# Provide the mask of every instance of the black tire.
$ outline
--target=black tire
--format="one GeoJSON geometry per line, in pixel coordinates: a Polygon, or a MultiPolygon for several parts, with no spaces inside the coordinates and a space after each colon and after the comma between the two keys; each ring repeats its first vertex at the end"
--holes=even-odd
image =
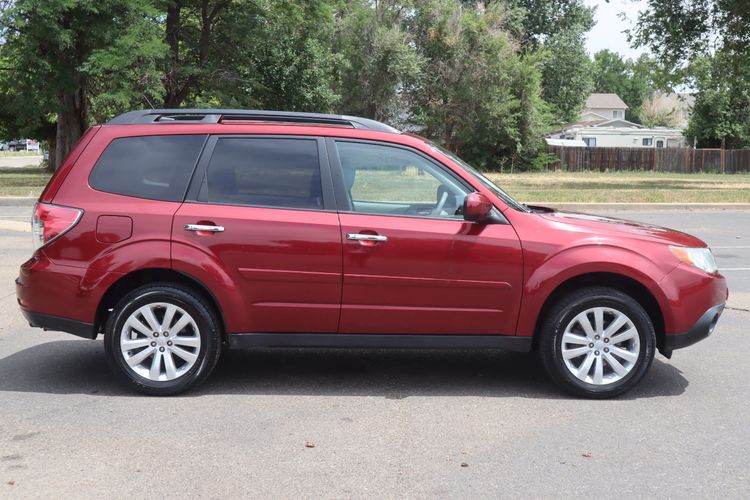
{"type": "MultiPolygon", "coordinates": [[[[541,322],[538,334],[538,345],[542,362],[546,370],[554,382],[564,390],[576,396],[597,399],[611,398],[625,393],[638,384],[650,367],[655,354],[655,332],[653,324],[649,316],[640,304],[630,296],[618,290],[600,286],[594,286],[576,290],[562,297],[550,308],[541,322]],[[576,377],[567,366],[562,354],[562,338],[568,325],[582,312],[598,307],[614,309],[624,314],[635,326],[639,343],[637,360],[633,364],[628,373],[618,380],[610,383],[602,384],[589,383],[576,377]]],[[[597,349],[596,356],[604,355],[597,349]]],[[[577,359],[585,358],[586,354],[577,359]]],[[[612,370],[611,375],[616,375],[612,370]]]]}
{"type": "MultiPolygon", "coordinates": [[[[221,351],[221,329],[220,324],[212,308],[201,298],[187,288],[168,283],[158,283],[140,287],[127,294],[115,306],[106,323],[104,341],[107,360],[114,373],[133,388],[145,394],[163,396],[179,394],[202,383],[210,374],[218,362],[221,351]],[[200,338],[200,346],[196,348],[197,358],[192,366],[179,376],[171,380],[152,380],[141,375],[129,366],[120,347],[123,327],[130,316],[142,306],[154,303],[164,303],[177,306],[189,314],[197,327],[197,332],[191,331],[200,338]]],[[[159,366],[164,366],[165,361],[159,361],[159,366]]]]}

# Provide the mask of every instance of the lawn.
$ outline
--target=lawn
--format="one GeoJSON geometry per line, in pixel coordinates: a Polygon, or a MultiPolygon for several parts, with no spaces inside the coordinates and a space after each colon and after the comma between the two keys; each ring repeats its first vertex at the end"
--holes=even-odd
{"type": "Polygon", "coordinates": [[[750,174],[679,174],[644,172],[611,172],[607,173],[591,172],[537,172],[539,173],[487,174],[494,182],[519,200],[525,202],[583,202],[616,203],[750,203],[750,174]]]}
{"type": "Polygon", "coordinates": [[[38,167],[29,166],[21,168],[0,168],[0,196],[38,196],[50,178],[50,174],[43,169],[38,167]]]}
{"type": "Polygon", "coordinates": [[[14,157],[35,156],[40,156],[43,154],[42,151],[36,150],[38,151],[0,151],[0,157],[14,157]]]}
{"type": "MultiPolygon", "coordinates": [[[[750,203],[750,174],[723,175],[719,174],[677,174],[642,172],[595,173],[591,172],[538,172],[540,173],[486,174],[496,183],[519,200],[526,203],[541,202],[653,203],[750,203]]],[[[0,196],[38,196],[49,178],[50,174],[37,167],[20,168],[0,168],[0,196]]],[[[427,188],[421,185],[428,180],[414,175],[405,175],[404,181],[414,184],[410,190],[416,199],[422,200],[425,188],[431,193],[436,189],[431,183],[427,188]]]]}

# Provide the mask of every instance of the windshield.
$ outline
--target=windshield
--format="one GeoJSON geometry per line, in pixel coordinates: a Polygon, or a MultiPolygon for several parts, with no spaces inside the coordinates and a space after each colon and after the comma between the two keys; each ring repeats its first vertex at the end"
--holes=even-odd
{"type": "Polygon", "coordinates": [[[527,212],[531,212],[526,206],[516,200],[486,177],[478,170],[463,160],[453,153],[433,143],[427,143],[432,147],[463,167],[464,169],[484,186],[505,202],[508,206],[518,211],[527,212]]]}

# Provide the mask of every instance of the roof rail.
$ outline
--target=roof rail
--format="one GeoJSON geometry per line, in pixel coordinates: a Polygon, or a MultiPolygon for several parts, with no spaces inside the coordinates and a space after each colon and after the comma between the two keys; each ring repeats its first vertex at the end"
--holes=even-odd
{"type": "Polygon", "coordinates": [[[278,111],[226,109],[151,109],[133,111],[121,114],[106,123],[114,125],[137,124],[170,123],[218,123],[223,121],[236,120],[267,122],[308,124],[319,125],[342,126],[368,130],[392,133],[400,133],[400,131],[386,124],[366,118],[342,115],[278,111]]]}

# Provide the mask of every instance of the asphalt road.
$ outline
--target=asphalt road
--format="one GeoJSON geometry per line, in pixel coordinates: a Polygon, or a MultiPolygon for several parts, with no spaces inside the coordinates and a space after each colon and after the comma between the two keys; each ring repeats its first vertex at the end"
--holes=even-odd
{"type": "MultiPolygon", "coordinates": [[[[17,309],[13,287],[18,265],[30,255],[29,233],[0,230],[0,420],[0,498],[148,497],[363,498],[635,497],[662,498],[746,498],[750,471],[750,417],[747,326],[750,321],[750,212],[637,213],[627,213],[628,218],[675,227],[701,236],[712,245],[732,288],[729,306],[711,339],[676,353],[670,361],[660,356],[638,388],[620,399],[605,401],[575,400],[561,394],[549,383],[534,355],[502,352],[287,350],[227,352],[209,381],[186,396],[167,398],[141,397],[122,387],[107,370],[102,343],[29,328],[17,309]]],[[[0,216],[28,217],[27,208],[0,207],[0,216]]]]}

